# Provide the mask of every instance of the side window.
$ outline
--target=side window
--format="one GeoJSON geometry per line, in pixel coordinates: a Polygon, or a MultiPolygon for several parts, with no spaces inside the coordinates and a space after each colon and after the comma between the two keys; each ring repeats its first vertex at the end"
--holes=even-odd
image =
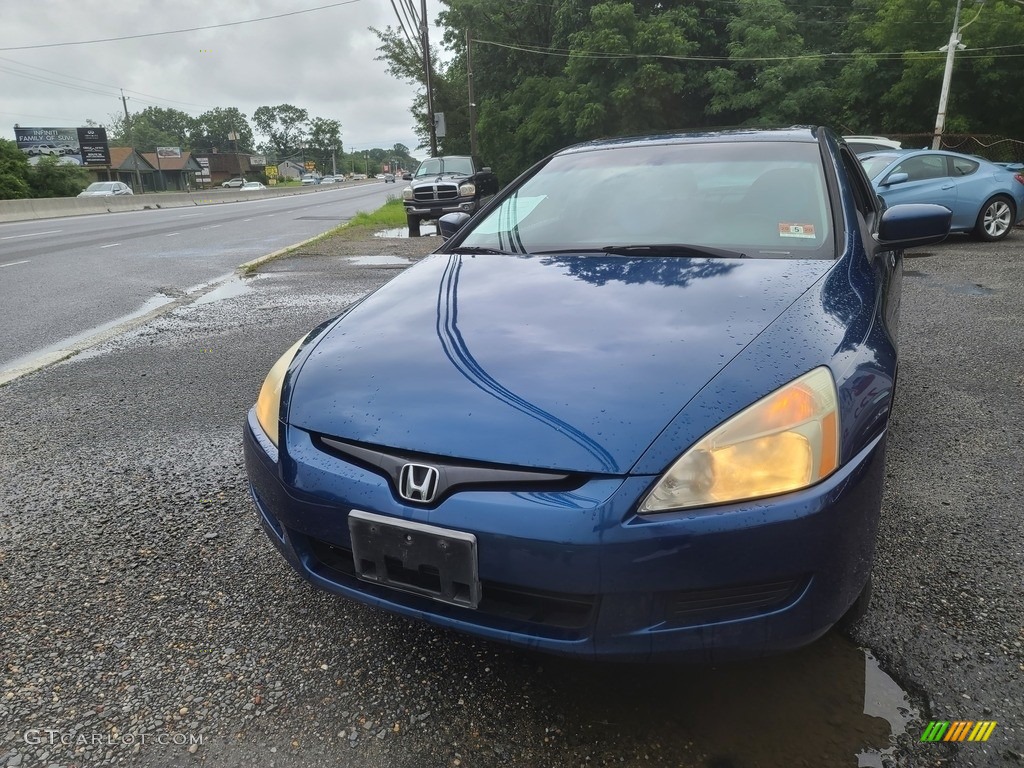
{"type": "Polygon", "coordinates": [[[940,178],[947,176],[945,157],[936,155],[912,157],[897,166],[893,171],[894,173],[903,172],[907,173],[910,181],[916,181],[940,178]]]}
{"type": "Polygon", "coordinates": [[[876,195],[866,177],[863,167],[856,157],[844,148],[841,152],[842,162],[853,191],[854,200],[858,211],[869,221],[878,208],[876,195]]]}
{"type": "Polygon", "coordinates": [[[953,175],[959,177],[970,175],[976,171],[981,165],[966,158],[951,157],[954,172],[953,175]]]}

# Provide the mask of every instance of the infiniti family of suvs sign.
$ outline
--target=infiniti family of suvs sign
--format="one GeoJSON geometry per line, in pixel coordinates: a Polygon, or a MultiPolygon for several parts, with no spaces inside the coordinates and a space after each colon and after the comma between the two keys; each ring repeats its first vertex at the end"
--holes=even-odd
{"type": "Polygon", "coordinates": [[[30,128],[14,127],[16,144],[30,159],[51,156],[66,164],[94,166],[110,166],[110,155],[105,128],[101,127],[36,127],[30,128]]]}

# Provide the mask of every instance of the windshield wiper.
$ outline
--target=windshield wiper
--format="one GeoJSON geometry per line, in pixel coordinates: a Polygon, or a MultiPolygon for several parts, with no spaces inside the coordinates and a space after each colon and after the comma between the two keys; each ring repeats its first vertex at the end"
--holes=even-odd
{"type": "Polygon", "coordinates": [[[606,253],[618,255],[682,256],[721,258],[747,258],[746,253],[700,245],[686,244],[645,244],[643,245],[623,245],[607,246],[599,249],[606,253]]]}
{"type": "Polygon", "coordinates": [[[580,253],[592,253],[601,252],[615,255],[636,256],[681,256],[719,258],[747,258],[746,253],[700,245],[684,244],[643,244],[641,245],[615,245],[599,247],[545,250],[536,253],[546,255],[580,253]]]}
{"type": "Polygon", "coordinates": [[[459,246],[446,252],[456,254],[485,254],[508,255],[523,255],[518,253],[514,253],[498,249],[476,246],[459,246]]]}

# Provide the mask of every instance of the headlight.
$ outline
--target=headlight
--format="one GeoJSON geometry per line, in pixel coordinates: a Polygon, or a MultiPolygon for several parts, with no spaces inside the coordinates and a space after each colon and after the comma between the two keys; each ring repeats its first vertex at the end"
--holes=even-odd
{"type": "Polygon", "coordinates": [[[305,340],[305,336],[287,350],[275,363],[266,377],[261,388],[255,407],[257,419],[266,434],[274,445],[278,445],[278,429],[280,414],[280,401],[284,377],[299,348],[305,340]]]}
{"type": "Polygon", "coordinates": [[[413,200],[414,196],[413,191],[411,187],[407,187],[403,189],[402,194],[403,200],[413,200]]]}
{"type": "Polygon", "coordinates": [[[476,191],[475,184],[470,182],[466,182],[459,186],[459,197],[470,197],[475,195],[476,191]]]}
{"type": "Polygon", "coordinates": [[[638,509],[641,514],[720,504],[781,494],[805,488],[827,477],[837,468],[839,459],[839,433],[838,400],[832,375],[826,367],[819,367],[768,395],[708,433],[680,457],[662,476],[638,509]]]}

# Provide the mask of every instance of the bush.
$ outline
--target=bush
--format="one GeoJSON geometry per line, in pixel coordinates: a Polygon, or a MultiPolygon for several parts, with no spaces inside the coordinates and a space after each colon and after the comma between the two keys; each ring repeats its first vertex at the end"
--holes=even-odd
{"type": "Polygon", "coordinates": [[[28,182],[32,189],[32,197],[38,198],[61,197],[75,196],[89,185],[90,178],[88,172],[80,166],[60,164],[58,157],[48,156],[40,158],[37,164],[29,169],[28,182]]]}
{"type": "Polygon", "coordinates": [[[33,196],[28,181],[29,172],[31,168],[24,153],[17,146],[15,142],[0,138],[0,199],[21,199],[33,196]]]}

